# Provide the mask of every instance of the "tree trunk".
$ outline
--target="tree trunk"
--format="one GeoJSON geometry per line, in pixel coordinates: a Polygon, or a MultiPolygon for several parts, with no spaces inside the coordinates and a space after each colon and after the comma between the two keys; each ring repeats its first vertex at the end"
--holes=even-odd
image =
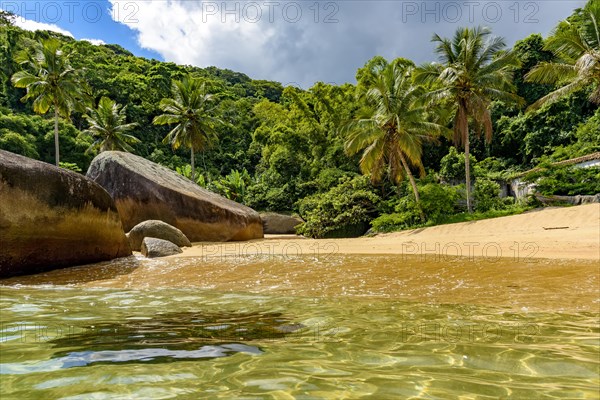
{"type": "Polygon", "coordinates": [[[471,190],[470,167],[470,153],[469,132],[467,127],[467,131],[464,139],[465,155],[465,166],[466,188],[467,208],[469,213],[472,213],[471,194],[471,190]]]}
{"type": "Polygon", "coordinates": [[[59,116],[58,111],[58,107],[55,103],[54,107],[55,115],[54,127],[55,145],[55,159],[56,165],[58,168],[59,164],[60,155],[59,152],[59,135],[58,122],[59,116]]]}
{"type": "Polygon", "coordinates": [[[426,219],[420,203],[420,198],[414,177],[413,176],[402,152],[400,152],[400,159],[408,177],[413,190],[414,195],[416,200],[416,204],[420,214],[421,221],[425,223],[426,219]]]}
{"type": "Polygon", "coordinates": [[[194,149],[192,145],[191,150],[191,180],[195,183],[196,183],[195,176],[195,164],[194,153],[194,149]]]}

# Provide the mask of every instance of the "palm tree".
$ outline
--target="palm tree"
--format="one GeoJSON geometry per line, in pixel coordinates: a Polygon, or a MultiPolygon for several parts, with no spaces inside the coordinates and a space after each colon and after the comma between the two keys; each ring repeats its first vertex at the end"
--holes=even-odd
{"type": "Polygon", "coordinates": [[[213,125],[218,121],[209,114],[212,109],[208,108],[214,96],[208,93],[205,83],[191,77],[187,77],[180,81],[175,81],[172,86],[172,92],[173,98],[166,98],[161,101],[159,106],[164,113],[154,118],[153,123],[158,125],[171,124],[177,124],[164,139],[163,143],[170,143],[174,150],[183,145],[191,150],[191,161],[192,181],[195,181],[195,168],[194,155],[196,150],[204,150],[217,140],[217,135],[213,125]]]}
{"type": "Polygon", "coordinates": [[[99,102],[97,109],[87,108],[87,113],[85,117],[90,126],[83,133],[88,134],[97,140],[89,147],[87,151],[97,150],[101,152],[110,150],[133,151],[132,144],[140,143],[139,139],[126,133],[136,127],[138,123],[125,123],[126,119],[126,107],[123,107],[107,97],[102,97],[99,102]]]}
{"type": "Polygon", "coordinates": [[[600,104],[600,0],[590,0],[580,14],[581,20],[572,22],[566,21],[561,22],[553,32],[552,36],[548,39],[544,48],[554,53],[559,61],[553,62],[542,62],[532,69],[526,76],[526,80],[537,83],[565,85],[543,97],[530,106],[530,109],[535,109],[546,103],[555,101],[565,95],[586,87],[594,88],[589,98],[591,102],[600,104]]]}
{"type": "Polygon", "coordinates": [[[456,108],[454,119],[454,142],[458,145],[463,144],[465,151],[466,189],[468,211],[472,212],[470,193],[469,130],[469,120],[473,123],[476,135],[484,131],[486,141],[490,141],[492,136],[492,123],[489,109],[491,101],[495,99],[510,102],[523,103],[522,99],[514,94],[515,88],[512,83],[512,71],[519,63],[512,51],[504,51],[505,43],[503,38],[495,37],[489,38],[490,29],[478,27],[472,29],[459,27],[452,40],[435,35],[431,41],[439,43],[436,48],[441,64],[435,63],[421,66],[417,74],[417,82],[427,82],[440,85],[438,89],[432,90],[428,95],[433,103],[442,100],[451,102],[456,108]]]}
{"type": "Polygon", "coordinates": [[[381,65],[373,70],[374,76],[365,94],[368,106],[365,117],[350,122],[345,128],[348,132],[345,151],[350,155],[363,151],[359,166],[363,174],[371,174],[372,183],[378,183],[386,172],[393,182],[397,184],[408,176],[422,220],[426,219],[420,207],[420,198],[411,167],[417,167],[423,176],[424,170],[421,158],[423,142],[431,139],[433,134],[440,134],[445,130],[444,126],[425,120],[426,109],[422,104],[425,89],[421,86],[415,86],[412,79],[413,65],[405,60],[398,60],[390,64],[381,65]]]}
{"type": "Polygon", "coordinates": [[[35,71],[36,75],[25,70],[17,72],[11,78],[14,86],[20,88],[26,88],[27,92],[22,101],[33,99],[33,108],[36,113],[43,114],[47,113],[51,107],[54,111],[55,160],[58,167],[60,158],[58,128],[59,115],[69,119],[70,113],[81,93],[81,86],[77,78],[77,73],[70,65],[60,49],[60,41],[51,38],[42,41],[28,51],[22,53],[16,57],[18,62],[28,66],[35,71]]]}

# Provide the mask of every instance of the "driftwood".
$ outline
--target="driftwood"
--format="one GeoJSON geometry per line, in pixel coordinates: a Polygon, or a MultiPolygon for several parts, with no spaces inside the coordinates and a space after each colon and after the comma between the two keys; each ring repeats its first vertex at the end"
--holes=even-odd
{"type": "Polygon", "coordinates": [[[595,195],[586,195],[564,196],[556,195],[546,196],[539,194],[535,194],[535,198],[543,204],[545,205],[560,204],[564,204],[577,205],[595,203],[600,203],[600,193],[595,195]]]}

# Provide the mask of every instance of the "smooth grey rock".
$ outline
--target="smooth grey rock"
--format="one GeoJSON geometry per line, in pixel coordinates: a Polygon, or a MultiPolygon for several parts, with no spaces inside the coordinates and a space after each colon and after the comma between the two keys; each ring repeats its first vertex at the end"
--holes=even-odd
{"type": "Polygon", "coordinates": [[[105,188],[114,199],[126,232],[139,223],[148,220],[161,220],[181,230],[192,242],[201,241],[249,240],[263,237],[263,229],[259,214],[253,210],[200,187],[177,173],[141,157],[123,152],[108,151],[100,154],[93,161],[86,175],[105,188]]]}
{"type": "Polygon", "coordinates": [[[597,195],[592,195],[582,196],[581,195],[579,204],[587,204],[600,203],[600,194],[595,194],[597,195]]]}
{"type": "Polygon", "coordinates": [[[146,257],[151,258],[155,258],[168,256],[177,254],[182,253],[182,250],[175,244],[169,241],[161,239],[149,237],[143,239],[141,247],[141,253],[146,257]]]}
{"type": "Polygon", "coordinates": [[[572,196],[556,195],[546,196],[538,194],[535,194],[535,196],[541,203],[549,205],[556,204],[563,204],[578,205],[587,204],[600,203],[600,194],[592,195],[576,195],[572,196]]]}
{"type": "Polygon", "coordinates": [[[116,206],[108,193],[99,185],[82,175],[50,164],[0,150],[0,277],[32,274],[64,267],[92,263],[131,255],[129,243],[123,230],[116,206]]]}
{"type": "Polygon", "coordinates": [[[300,217],[283,214],[279,213],[270,212],[266,212],[260,214],[263,224],[263,230],[265,234],[295,234],[296,232],[295,228],[304,222],[300,217]]]}
{"type": "Polygon", "coordinates": [[[160,220],[148,220],[140,223],[133,228],[127,235],[132,250],[136,251],[140,251],[143,239],[146,237],[151,237],[169,241],[180,247],[189,247],[192,245],[188,238],[178,229],[160,220]]]}

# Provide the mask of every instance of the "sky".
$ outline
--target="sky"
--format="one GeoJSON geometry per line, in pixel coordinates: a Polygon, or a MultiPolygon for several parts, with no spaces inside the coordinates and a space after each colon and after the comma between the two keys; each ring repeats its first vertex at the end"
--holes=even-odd
{"type": "Polygon", "coordinates": [[[391,60],[400,56],[414,60],[417,64],[436,60],[431,35],[451,36],[457,27],[481,25],[490,27],[494,35],[505,37],[508,46],[532,33],[548,35],[557,23],[585,4],[585,0],[546,0],[538,1],[516,0],[501,1],[401,0],[342,0],[334,1],[300,0],[217,1],[205,0],[101,0],[87,1],[65,0],[58,1],[44,0],[0,1],[0,8],[18,15],[17,25],[29,30],[42,29],[54,30],[78,39],[86,39],[96,44],[115,43],[140,56],[202,67],[214,66],[244,73],[254,79],[276,80],[283,84],[308,88],[318,81],[336,84],[355,81],[355,71],[377,54],[391,60]]]}

